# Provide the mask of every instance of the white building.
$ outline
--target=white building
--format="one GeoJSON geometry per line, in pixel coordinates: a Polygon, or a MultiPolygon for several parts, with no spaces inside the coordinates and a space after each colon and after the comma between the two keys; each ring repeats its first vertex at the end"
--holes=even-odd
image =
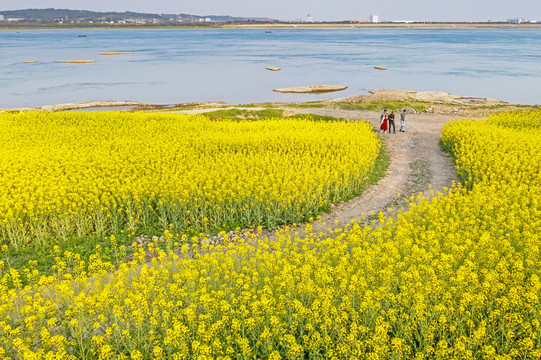
{"type": "Polygon", "coordinates": [[[377,15],[370,15],[370,22],[375,23],[379,23],[379,16],[377,15]]]}
{"type": "Polygon", "coordinates": [[[0,21],[4,21],[4,15],[0,15],[0,21]]]}

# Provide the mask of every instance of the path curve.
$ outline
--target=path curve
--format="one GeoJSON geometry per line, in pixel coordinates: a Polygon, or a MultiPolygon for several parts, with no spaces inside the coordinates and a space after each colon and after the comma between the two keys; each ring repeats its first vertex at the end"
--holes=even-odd
{"type": "MultiPolygon", "coordinates": [[[[406,133],[399,132],[400,120],[396,120],[397,132],[380,135],[387,146],[391,160],[387,173],[378,183],[367,188],[362,195],[333,208],[330,213],[321,214],[321,219],[311,224],[315,233],[324,232],[337,227],[341,227],[353,220],[362,218],[362,214],[369,215],[373,212],[376,216],[379,212],[388,213],[390,206],[403,204],[403,199],[414,193],[422,192],[427,195],[439,192],[443,192],[458,180],[455,168],[451,156],[440,149],[440,134],[445,123],[457,117],[451,115],[431,114],[408,114],[406,118],[406,133]]],[[[316,108],[308,109],[292,109],[292,113],[307,113],[339,117],[350,120],[365,120],[371,123],[375,129],[379,129],[379,113],[371,111],[347,110],[316,108]]],[[[298,227],[291,231],[302,233],[304,228],[298,227]]]]}

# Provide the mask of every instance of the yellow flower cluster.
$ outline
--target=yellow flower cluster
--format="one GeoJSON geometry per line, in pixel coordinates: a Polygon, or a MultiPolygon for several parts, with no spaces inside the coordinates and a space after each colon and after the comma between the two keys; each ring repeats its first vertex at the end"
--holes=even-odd
{"type": "Polygon", "coordinates": [[[303,221],[325,209],[332,203],[350,198],[362,191],[380,149],[380,144],[367,122],[329,122],[305,120],[281,119],[239,122],[231,121],[212,121],[204,117],[173,114],[132,114],[116,112],[81,113],[44,113],[26,112],[0,115],[0,241],[18,246],[32,241],[43,242],[49,238],[59,236],[116,233],[124,229],[157,228],[165,229],[171,223],[180,231],[208,232],[237,227],[266,226],[303,221]]]}
{"type": "Polygon", "coordinates": [[[442,134],[443,144],[454,152],[458,168],[468,187],[457,186],[431,200],[412,197],[409,211],[383,216],[369,227],[364,219],[327,233],[310,233],[303,239],[285,229],[275,240],[235,242],[224,234],[225,244],[199,247],[186,244],[177,252],[157,250],[153,242],[146,250],[137,245],[134,259],[112,272],[98,251],[84,271],[76,267],[80,260],[72,253],[57,256],[58,273],[49,277],[3,269],[0,285],[0,357],[14,359],[274,359],[541,359],[541,244],[539,232],[541,225],[541,112],[533,112],[521,127],[521,114],[503,114],[484,121],[463,121],[448,123],[442,134]],[[152,261],[147,260],[145,252],[156,254],[152,261]],[[23,286],[24,277],[32,285],[23,286]]]}

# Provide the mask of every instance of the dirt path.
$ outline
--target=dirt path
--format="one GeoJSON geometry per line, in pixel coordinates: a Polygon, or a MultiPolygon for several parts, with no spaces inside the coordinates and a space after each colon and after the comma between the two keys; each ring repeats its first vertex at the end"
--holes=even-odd
{"type": "MultiPolygon", "coordinates": [[[[360,196],[337,206],[329,214],[322,214],[321,219],[312,223],[312,228],[316,233],[343,226],[352,220],[361,218],[363,213],[368,216],[372,212],[376,215],[380,212],[387,213],[389,208],[394,205],[408,205],[402,200],[413,193],[419,193],[430,194],[431,188],[435,193],[440,192],[452,185],[453,181],[458,181],[455,169],[451,157],[440,149],[440,134],[444,124],[455,116],[447,115],[421,114],[408,114],[406,120],[406,133],[387,133],[380,136],[387,145],[391,160],[386,176],[376,184],[370,187],[360,196]]],[[[315,108],[294,110],[295,113],[310,113],[320,115],[325,115],[353,120],[366,120],[379,130],[379,113],[370,111],[340,110],[315,108]]],[[[399,113],[396,122],[397,130],[400,126],[399,113]]],[[[304,229],[300,227],[292,231],[302,233],[304,229]]]]}

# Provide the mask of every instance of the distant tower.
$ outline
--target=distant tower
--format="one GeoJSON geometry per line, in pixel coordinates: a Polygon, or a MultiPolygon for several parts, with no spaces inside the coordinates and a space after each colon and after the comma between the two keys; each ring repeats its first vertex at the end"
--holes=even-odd
{"type": "Polygon", "coordinates": [[[370,22],[375,23],[379,23],[379,16],[377,15],[370,15],[370,22]]]}
{"type": "Polygon", "coordinates": [[[313,19],[310,14],[307,14],[306,18],[306,22],[313,22],[313,19]]]}

